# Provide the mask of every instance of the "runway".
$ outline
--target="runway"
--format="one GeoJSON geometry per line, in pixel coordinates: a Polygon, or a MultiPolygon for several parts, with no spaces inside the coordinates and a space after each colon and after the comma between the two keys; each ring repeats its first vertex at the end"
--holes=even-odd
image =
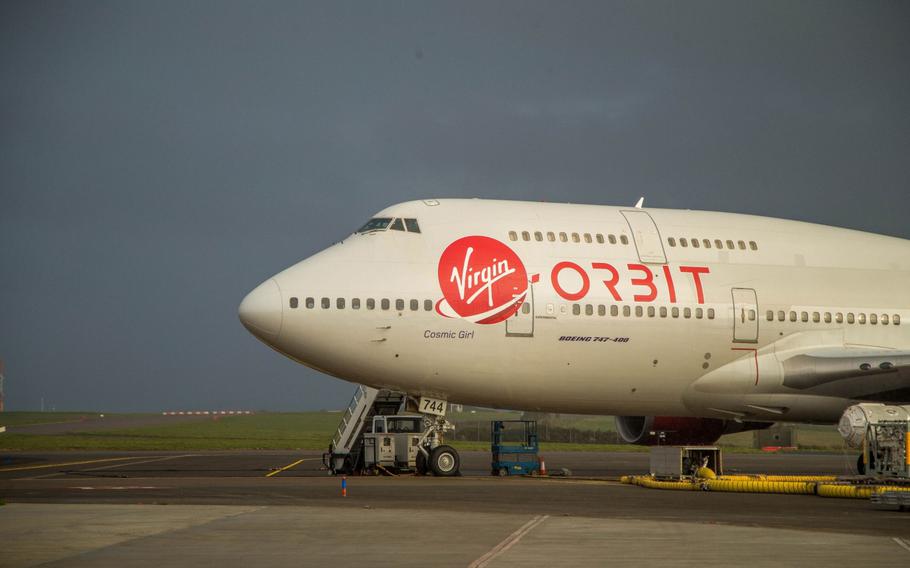
{"type": "MultiPolygon", "coordinates": [[[[498,478],[487,475],[489,455],[483,452],[462,452],[464,477],[348,477],[346,498],[341,496],[340,480],[322,472],[319,452],[242,452],[178,453],[63,453],[7,455],[0,457],[0,496],[8,504],[0,508],[0,540],[5,544],[0,566],[27,566],[49,561],[69,566],[138,564],[154,552],[157,564],[180,566],[212,561],[228,565],[272,562],[340,566],[366,562],[380,566],[506,566],[534,564],[598,566],[631,562],[664,562],[672,565],[701,566],[708,562],[755,566],[806,566],[862,557],[864,565],[883,566],[910,562],[910,513],[875,510],[868,501],[799,496],[656,491],[615,483],[617,475],[647,472],[647,453],[554,453],[547,456],[549,470],[571,469],[573,476],[553,479],[498,478]]],[[[852,456],[824,454],[766,455],[727,455],[727,472],[848,473],[852,456]]]]}

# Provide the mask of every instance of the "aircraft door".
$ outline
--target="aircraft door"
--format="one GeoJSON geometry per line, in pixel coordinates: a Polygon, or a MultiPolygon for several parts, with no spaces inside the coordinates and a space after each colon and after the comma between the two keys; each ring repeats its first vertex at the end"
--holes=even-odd
{"type": "Polygon", "coordinates": [[[663,264],[667,262],[663,245],[657,226],[649,214],[641,210],[634,211],[621,211],[630,228],[640,260],[644,263],[658,263],[663,264]]]}
{"type": "Polygon", "coordinates": [[[506,320],[506,337],[533,337],[534,329],[534,284],[529,282],[527,294],[518,311],[506,320]]]}
{"type": "Polygon", "coordinates": [[[734,311],[733,318],[734,322],[733,327],[733,341],[739,343],[757,343],[759,329],[757,295],[755,289],[743,288],[732,288],[732,295],[734,311]]]}

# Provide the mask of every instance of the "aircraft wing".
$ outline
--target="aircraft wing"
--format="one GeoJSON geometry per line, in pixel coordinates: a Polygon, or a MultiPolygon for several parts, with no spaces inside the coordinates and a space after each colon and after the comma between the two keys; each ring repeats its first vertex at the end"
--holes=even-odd
{"type": "Polygon", "coordinates": [[[806,350],[783,361],[783,385],[813,395],[841,397],[878,402],[910,402],[910,351],[863,347],[826,347],[806,350]]]}

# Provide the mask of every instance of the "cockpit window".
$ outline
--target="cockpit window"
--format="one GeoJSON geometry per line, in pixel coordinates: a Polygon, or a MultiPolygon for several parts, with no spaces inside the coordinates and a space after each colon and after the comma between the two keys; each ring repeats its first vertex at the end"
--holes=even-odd
{"type": "Polygon", "coordinates": [[[391,230],[404,231],[405,231],[404,225],[402,219],[397,217],[391,225],[391,230]]]}
{"type": "Polygon", "coordinates": [[[373,218],[357,231],[359,233],[365,233],[369,232],[382,230],[386,230],[392,222],[393,218],[373,218]]]}
{"type": "Polygon", "coordinates": [[[421,233],[418,223],[416,219],[410,218],[405,218],[404,221],[408,232],[417,233],[421,233]]]}

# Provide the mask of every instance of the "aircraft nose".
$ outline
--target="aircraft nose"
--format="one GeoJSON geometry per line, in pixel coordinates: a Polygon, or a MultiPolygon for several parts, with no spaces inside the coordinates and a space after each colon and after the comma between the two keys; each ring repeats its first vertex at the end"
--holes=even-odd
{"type": "Polygon", "coordinates": [[[281,330],[283,304],[279,286],[274,279],[269,279],[261,284],[249,293],[242,301],[238,309],[239,318],[244,326],[254,335],[265,341],[276,341],[281,330]]]}

